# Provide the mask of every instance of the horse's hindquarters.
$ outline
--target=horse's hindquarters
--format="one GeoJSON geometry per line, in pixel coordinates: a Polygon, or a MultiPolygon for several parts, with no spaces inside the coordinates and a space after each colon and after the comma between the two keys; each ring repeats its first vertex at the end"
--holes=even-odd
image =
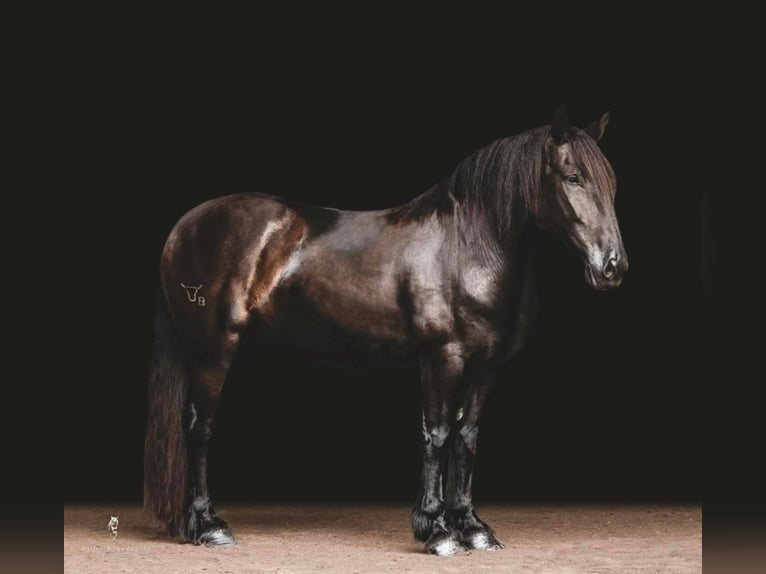
{"type": "Polygon", "coordinates": [[[300,218],[281,202],[273,198],[255,195],[237,195],[216,199],[201,205],[187,213],[176,225],[166,243],[161,262],[162,283],[177,329],[185,339],[207,351],[215,350],[233,332],[241,332],[249,321],[253,310],[264,310],[270,303],[270,296],[291,255],[306,235],[306,227],[300,218]]]}

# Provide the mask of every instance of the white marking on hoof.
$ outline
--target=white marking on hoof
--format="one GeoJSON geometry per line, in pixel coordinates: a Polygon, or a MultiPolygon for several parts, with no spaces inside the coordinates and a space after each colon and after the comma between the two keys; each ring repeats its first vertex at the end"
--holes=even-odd
{"type": "Polygon", "coordinates": [[[439,556],[452,556],[465,550],[461,543],[457,539],[454,535],[449,535],[441,534],[438,540],[427,544],[426,548],[429,553],[439,556]]]}
{"type": "Polygon", "coordinates": [[[220,529],[203,534],[203,544],[208,547],[215,546],[235,546],[237,543],[234,537],[227,531],[220,529]]]}
{"type": "Polygon", "coordinates": [[[456,421],[458,422],[462,419],[464,415],[464,411],[463,408],[459,408],[457,411],[456,417],[456,421]]]}
{"type": "Polygon", "coordinates": [[[485,531],[476,531],[465,538],[465,543],[469,548],[479,550],[485,550],[494,551],[503,548],[503,544],[498,541],[492,535],[485,531]]]}

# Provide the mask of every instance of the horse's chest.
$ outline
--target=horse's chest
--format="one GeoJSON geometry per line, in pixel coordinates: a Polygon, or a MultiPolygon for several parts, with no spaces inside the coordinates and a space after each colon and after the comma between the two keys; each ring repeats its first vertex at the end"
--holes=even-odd
{"type": "Polygon", "coordinates": [[[511,356],[524,346],[535,315],[536,301],[531,273],[527,272],[512,276],[508,275],[502,276],[485,267],[475,266],[466,266],[461,276],[461,285],[459,302],[457,306],[457,316],[466,346],[473,353],[489,357],[498,357],[511,356]]]}
{"type": "Polygon", "coordinates": [[[497,306],[501,288],[501,282],[498,274],[485,267],[475,266],[470,266],[463,270],[461,281],[461,291],[464,299],[469,303],[476,307],[482,307],[487,308],[497,306]]]}

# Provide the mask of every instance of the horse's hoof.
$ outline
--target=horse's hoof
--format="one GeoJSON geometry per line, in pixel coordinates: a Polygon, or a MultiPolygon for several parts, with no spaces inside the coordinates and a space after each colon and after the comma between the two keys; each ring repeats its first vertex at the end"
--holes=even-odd
{"type": "Polygon", "coordinates": [[[457,532],[453,531],[439,531],[433,533],[426,543],[425,548],[427,553],[442,556],[452,556],[465,550],[463,545],[457,532]]]}
{"type": "Polygon", "coordinates": [[[465,547],[471,550],[496,550],[504,548],[504,545],[496,539],[492,531],[486,528],[468,528],[463,531],[463,543],[465,547]]]}
{"type": "Polygon", "coordinates": [[[198,515],[192,514],[187,526],[186,535],[186,540],[196,545],[204,545],[209,547],[216,546],[229,546],[238,544],[227,523],[215,516],[205,516],[200,519],[198,515]]]}
{"type": "Polygon", "coordinates": [[[202,533],[198,540],[197,544],[201,544],[208,547],[219,546],[233,546],[237,544],[236,540],[228,527],[222,528],[219,527],[202,533]]]}

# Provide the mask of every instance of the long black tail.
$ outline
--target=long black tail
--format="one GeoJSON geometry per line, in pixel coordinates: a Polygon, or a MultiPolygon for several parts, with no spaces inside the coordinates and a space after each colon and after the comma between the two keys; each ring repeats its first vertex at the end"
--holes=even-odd
{"type": "Polygon", "coordinates": [[[153,347],[148,386],[148,418],[144,454],[144,511],[167,526],[168,533],[173,536],[184,532],[186,516],[184,511],[187,500],[186,491],[188,478],[187,445],[185,418],[189,380],[189,372],[181,344],[174,331],[164,294],[160,293],[155,322],[153,347]]]}

